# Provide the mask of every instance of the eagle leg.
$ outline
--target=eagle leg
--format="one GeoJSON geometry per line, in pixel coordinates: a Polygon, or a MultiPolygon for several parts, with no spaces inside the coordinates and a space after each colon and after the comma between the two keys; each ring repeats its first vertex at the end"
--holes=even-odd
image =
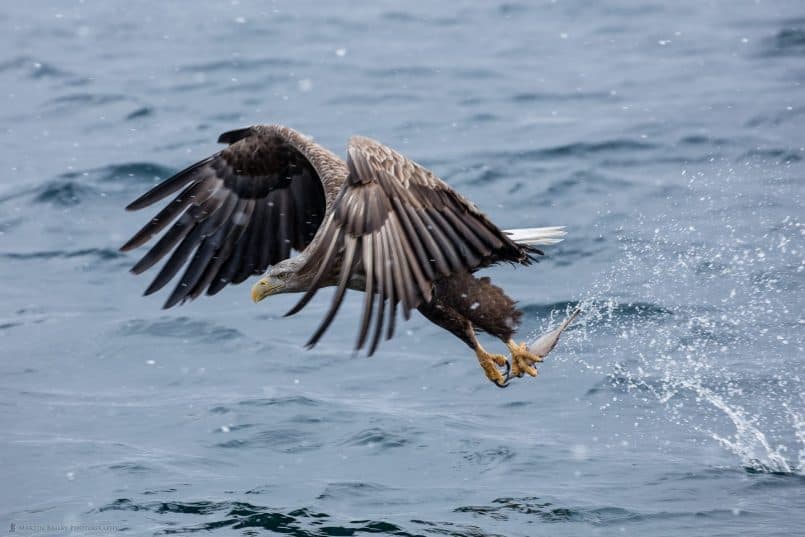
{"type": "MultiPolygon", "coordinates": [[[[438,294],[438,287],[431,301],[420,304],[417,309],[429,320],[453,334],[474,350],[477,358],[487,378],[497,386],[503,388],[509,384],[511,366],[505,356],[498,354],[491,354],[485,350],[477,339],[473,322],[466,316],[453,307],[451,302],[444,300],[444,296],[451,297],[460,296],[462,289],[459,289],[458,293],[442,292],[443,297],[438,294]]],[[[467,311],[473,311],[473,308],[468,306],[467,311]]]]}
{"type": "Polygon", "coordinates": [[[536,378],[538,371],[533,365],[544,361],[544,357],[529,351],[526,343],[517,344],[510,338],[506,344],[512,356],[512,364],[510,373],[512,377],[522,377],[524,373],[536,378]]]}
{"type": "Polygon", "coordinates": [[[493,354],[486,351],[477,339],[474,328],[470,322],[466,322],[464,329],[464,335],[468,344],[474,349],[477,358],[488,379],[498,387],[503,388],[507,387],[511,377],[510,375],[511,367],[506,357],[500,354],[493,354]],[[501,372],[499,367],[505,367],[505,372],[501,372]]]}

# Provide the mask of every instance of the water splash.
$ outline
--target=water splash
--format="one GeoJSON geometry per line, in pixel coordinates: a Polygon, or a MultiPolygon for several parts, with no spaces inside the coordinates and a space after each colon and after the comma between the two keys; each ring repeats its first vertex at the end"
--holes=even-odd
{"type": "MultiPolygon", "coordinates": [[[[805,269],[801,248],[805,227],[795,217],[768,218],[759,211],[731,211],[729,205],[737,200],[726,198],[727,206],[711,206],[709,218],[638,215],[634,228],[614,234],[622,253],[610,271],[596,279],[580,303],[585,313],[565,338],[565,350],[584,366],[607,377],[607,390],[622,390],[644,399],[646,395],[663,406],[663,417],[707,435],[740,458],[743,467],[759,472],[802,473],[805,469],[805,410],[798,358],[805,347],[801,314],[803,273],[805,269]],[[610,361],[590,363],[583,356],[592,347],[597,360],[610,355],[610,361]]],[[[574,306],[568,305],[565,312],[556,311],[550,321],[553,325],[574,306]]],[[[690,194],[697,190],[688,184],[690,194]]]]}

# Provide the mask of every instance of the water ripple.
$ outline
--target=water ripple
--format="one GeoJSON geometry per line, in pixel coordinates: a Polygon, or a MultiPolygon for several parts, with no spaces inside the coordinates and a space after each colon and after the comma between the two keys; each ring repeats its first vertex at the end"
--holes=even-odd
{"type": "MultiPolygon", "coordinates": [[[[293,454],[316,450],[322,447],[323,443],[313,440],[314,434],[289,428],[287,429],[274,429],[262,431],[242,438],[235,438],[217,443],[217,447],[229,449],[260,449],[269,448],[279,452],[293,454]]],[[[230,434],[234,434],[233,430],[230,434]]]]}
{"type": "Polygon", "coordinates": [[[0,63],[0,73],[11,71],[21,72],[25,73],[27,77],[34,80],[47,78],[62,79],[67,78],[72,76],[72,74],[50,63],[39,60],[30,56],[19,56],[0,63]]]}
{"type": "Polygon", "coordinates": [[[785,23],[785,27],[780,29],[773,37],[766,40],[766,45],[765,54],[768,56],[796,56],[805,55],[805,20],[801,19],[793,19],[785,23]]]}
{"type": "Polygon", "coordinates": [[[38,193],[33,200],[36,203],[47,203],[59,206],[66,207],[77,205],[83,201],[99,196],[99,190],[89,185],[63,179],[51,182],[38,189],[38,193]]]}
{"type": "Polygon", "coordinates": [[[577,142],[523,152],[510,156],[538,160],[544,160],[567,157],[583,158],[600,154],[606,154],[631,153],[656,149],[656,144],[625,139],[615,139],[598,142],[577,142]]]}
{"type": "Polygon", "coordinates": [[[382,450],[406,446],[411,442],[411,432],[407,432],[403,434],[396,434],[377,427],[375,427],[358,432],[343,442],[343,445],[352,446],[376,447],[382,450]]]}
{"type": "Polygon", "coordinates": [[[110,194],[120,194],[131,197],[134,192],[140,192],[144,185],[152,184],[173,174],[174,169],[148,162],[127,163],[115,164],[87,170],[66,172],[39,186],[22,188],[0,197],[0,203],[14,201],[31,196],[31,203],[52,205],[62,207],[72,207],[106,197],[110,194]]]}
{"type": "Polygon", "coordinates": [[[155,321],[143,319],[134,319],[127,321],[120,327],[119,331],[122,336],[131,336],[144,335],[182,339],[193,339],[194,341],[211,343],[216,342],[236,340],[245,337],[239,330],[207,321],[182,317],[164,317],[155,321]]]}
{"type": "Polygon", "coordinates": [[[118,259],[126,257],[117,250],[109,248],[90,248],[72,251],[59,250],[17,253],[16,252],[4,253],[0,253],[0,258],[4,258],[23,261],[30,260],[72,259],[70,258],[91,257],[101,261],[105,261],[118,259]]]}

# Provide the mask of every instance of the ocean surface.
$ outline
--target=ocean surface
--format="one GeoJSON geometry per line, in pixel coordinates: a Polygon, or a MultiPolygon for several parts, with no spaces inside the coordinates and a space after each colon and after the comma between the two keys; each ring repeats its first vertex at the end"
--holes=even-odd
{"type": "MultiPolygon", "coordinates": [[[[49,535],[286,534],[297,536],[534,536],[629,535],[652,536],[802,535],[805,527],[805,376],[804,357],[805,3],[794,1],[319,2],[87,2],[5,2],[0,9],[0,355],[0,532],[49,535]],[[330,303],[327,291],[296,317],[281,318],[298,297],[280,296],[252,305],[248,283],[164,312],[165,293],[142,298],[149,279],[127,273],[143,250],[121,255],[117,249],[154,211],[127,213],[122,207],[161,179],[217,150],[218,133],[254,123],[282,123],[309,134],[340,155],[350,134],[374,137],[432,169],[475,202],[503,228],[565,224],[570,234],[535,267],[487,270],[525,310],[520,339],[531,340],[557,323],[579,302],[585,312],[533,379],[520,379],[503,391],[486,382],[473,354],[457,339],[416,315],[372,358],[352,353],[361,296],[351,293],[334,325],[314,351],[302,347],[330,303]]],[[[487,338],[483,343],[500,353],[504,346],[487,338]]]]}

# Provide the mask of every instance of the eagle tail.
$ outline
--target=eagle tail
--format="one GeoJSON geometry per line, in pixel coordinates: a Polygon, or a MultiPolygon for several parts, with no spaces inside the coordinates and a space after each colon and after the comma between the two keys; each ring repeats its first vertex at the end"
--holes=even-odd
{"type": "Polygon", "coordinates": [[[567,233],[564,226],[555,226],[551,227],[527,228],[510,229],[503,231],[508,234],[513,241],[522,245],[553,245],[562,241],[567,233]]]}

